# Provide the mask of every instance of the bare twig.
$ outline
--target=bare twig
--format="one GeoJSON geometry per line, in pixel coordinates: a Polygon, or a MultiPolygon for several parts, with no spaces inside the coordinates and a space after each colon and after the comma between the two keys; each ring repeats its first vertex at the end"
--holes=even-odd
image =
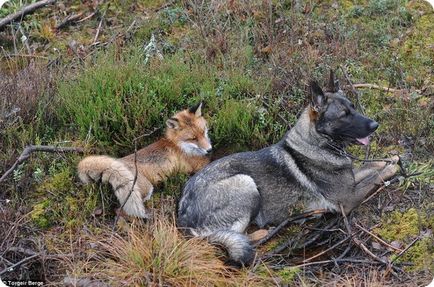
{"type": "Polygon", "coordinates": [[[320,265],[334,263],[341,263],[345,262],[350,263],[369,264],[374,264],[379,265],[377,264],[382,264],[384,263],[377,262],[370,260],[352,259],[348,258],[345,258],[341,259],[336,259],[320,261],[312,262],[305,263],[290,267],[293,268],[297,268],[315,265],[320,265]]]}
{"type": "Polygon", "coordinates": [[[364,232],[368,234],[372,237],[377,241],[389,248],[390,248],[397,251],[401,252],[402,250],[391,245],[386,242],[373,233],[368,230],[357,223],[355,223],[355,226],[364,232]]]}
{"type": "Polygon", "coordinates": [[[95,45],[97,41],[98,37],[99,36],[103,21],[105,20],[105,16],[110,6],[110,3],[109,3],[106,8],[102,16],[101,17],[97,30],[97,31],[94,38],[92,46],[93,45],[95,45]]]}
{"type": "Polygon", "coordinates": [[[15,170],[17,166],[23,162],[28,159],[33,152],[47,152],[54,153],[58,152],[59,153],[70,152],[83,153],[85,149],[78,147],[58,147],[54,146],[34,145],[28,145],[23,151],[19,157],[9,170],[6,171],[0,179],[0,182],[4,181],[5,178],[15,170]]]}
{"type": "Polygon", "coordinates": [[[74,22],[78,22],[78,21],[82,16],[84,14],[82,11],[81,13],[75,14],[70,15],[65,18],[62,22],[55,27],[56,31],[57,30],[61,29],[73,23],[74,22]]]}
{"type": "MultiPolygon", "coordinates": [[[[376,89],[381,90],[387,92],[393,93],[398,92],[408,92],[409,90],[402,89],[398,89],[386,87],[381,86],[374,84],[365,83],[362,83],[358,84],[354,84],[353,87],[356,88],[361,88],[376,89]]],[[[413,91],[420,94],[423,91],[419,90],[415,90],[413,91]]]]}
{"type": "MultiPolygon", "coordinates": [[[[120,210],[123,210],[123,208],[130,197],[134,189],[137,179],[138,175],[137,160],[137,141],[140,139],[151,135],[158,130],[160,129],[158,128],[154,128],[153,131],[150,132],[137,137],[133,140],[135,148],[134,155],[134,160],[135,172],[133,181],[132,186],[125,200],[122,204],[120,208],[120,210]]],[[[114,222],[113,228],[115,227],[119,219],[119,215],[117,215],[114,222]]]]}
{"type": "Polygon", "coordinates": [[[320,252],[317,254],[311,257],[304,260],[303,263],[309,262],[310,261],[324,254],[325,254],[339,246],[345,242],[350,239],[350,236],[348,236],[343,239],[329,248],[320,252]]]}
{"type": "Polygon", "coordinates": [[[417,237],[403,250],[390,262],[393,263],[412,247],[415,243],[421,239],[421,237],[417,236],[419,237],[417,237]]]}
{"type": "Polygon", "coordinates": [[[389,263],[385,261],[370,251],[360,240],[360,239],[354,237],[352,238],[354,243],[361,248],[364,252],[377,261],[383,264],[388,265],[389,263]]]}
{"type": "Polygon", "coordinates": [[[80,23],[87,20],[91,18],[95,15],[96,15],[97,11],[96,11],[94,12],[93,12],[87,16],[77,21],[77,23],[80,23]]]}
{"type": "Polygon", "coordinates": [[[351,227],[349,223],[348,219],[346,215],[343,207],[342,204],[339,204],[342,216],[343,216],[345,226],[347,230],[349,236],[352,236],[352,232],[351,227]]]}
{"type": "Polygon", "coordinates": [[[13,269],[30,260],[34,258],[39,256],[39,254],[34,254],[30,256],[25,258],[20,261],[16,263],[11,266],[8,267],[1,271],[0,270],[0,275],[2,275],[7,272],[9,271],[13,271],[13,269]]]}
{"type": "Polygon", "coordinates": [[[29,5],[28,5],[24,7],[19,11],[13,14],[11,14],[6,17],[2,19],[0,19],[0,30],[6,25],[18,19],[22,19],[25,15],[29,14],[40,8],[50,4],[52,4],[56,2],[56,0],[42,0],[29,5]]]}
{"type": "Polygon", "coordinates": [[[316,210],[310,211],[304,213],[293,216],[287,219],[277,226],[277,227],[270,231],[268,235],[254,244],[254,246],[258,246],[263,244],[269,240],[275,235],[283,228],[287,226],[289,224],[295,221],[308,218],[314,216],[314,215],[323,214],[327,212],[327,210],[325,209],[320,209],[316,210]]]}

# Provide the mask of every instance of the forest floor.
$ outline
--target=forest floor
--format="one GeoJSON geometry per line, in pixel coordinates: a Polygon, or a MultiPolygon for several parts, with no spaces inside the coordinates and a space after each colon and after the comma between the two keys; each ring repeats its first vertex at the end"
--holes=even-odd
{"type": "MultiPolygon", "coordinates": [[[[6,175],[27,145],[82,148],[85,154],[98,153],[120,157],[134,152],[135,138],[139,147],[149,144],[162,135],[165,119],[200,100],[205,102],[204,112],[209,124],[215,159],[234,152],[261,149],[278,141],[295,121],[308,101],[307,84],[313,78],[325,84],[329,70],[334,69],[343,89],[351,100],[358,103],[363,112],[381,123],[369,147],[351,146],[348,151],[361,158],[383,158],[400,154],[403,169],[394,179],[379,187],[379,191],[347,218],[331,215],[288,226],[271,240],[258,248],[258,259],[253,266],[236,269],[224,264],[225,252],[201,240],[185,238],[175,226],[176,204],[187,176],[178,174],[157,187],[152,199],[145,204],[154,217],[146,223],[116,217],[117,202],[109,185],[81,185],[76,173],[77,162],[83,157],[82,152],[35,152],[0,181],[0,277],[3,281],[26,280],[41,281],[46,286],[394,286],[427,286],[434,277],[434,11],[427,2],[402,0],[282,1],[277,0],[177,1],[147,0],[79,1],[73,0],[55,2],[0,28],[0,176],[6,175]]],[[[0,7],[0,20],[36,0],[12,0],[0,7]]]]}

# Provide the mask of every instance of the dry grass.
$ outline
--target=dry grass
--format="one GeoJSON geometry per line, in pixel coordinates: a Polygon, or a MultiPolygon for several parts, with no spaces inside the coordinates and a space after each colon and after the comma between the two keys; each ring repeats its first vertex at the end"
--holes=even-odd
{"type": "MultiPolygon", "coordinates": [[[[53,79],[49,71],[33,62],[20,70],[18,66],[11,71],[4,70],[0,71],[0,98],[0,126],[10,124],[15,121],[18,117],[22,118],[25,122],[33,121],[38,108],[38,107],[41,102],[41,97],[48,89],[53,79]]],[[[6,62],[10,65],[14,62],[11,60],[6,62]]]]}
{"type": "Polygon", "coordinates": [[[96,247],[86,250],[86,254],[97,254],[96,256],[92,255],[85,260],[74,262],[68,259],[68,270],[73,273],[75,278],[92,278],[113,286],[270,286],[275,285],[271,274],[254,274],[248,269],[237,270],[227,266],[222,260],[224,255],[219,249],[198,238],[187,238],[179,232],[174,223],[173,216],[165,216],[161,214],[155,215],[153,222],[145,223],[135,221],[131,224],[120,224],[122,230],[112,231],[107,228],[87,240],[95,242],[88,245],[96,247]]]}

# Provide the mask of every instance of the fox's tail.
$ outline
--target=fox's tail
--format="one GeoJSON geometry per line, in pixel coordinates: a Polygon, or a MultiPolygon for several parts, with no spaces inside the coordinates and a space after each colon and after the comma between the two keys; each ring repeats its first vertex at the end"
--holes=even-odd
{"type": "Polygon", "coordinates": [[[206,236],[210,243],[223,246],[227,251],[231,260],[238,264],[247,265],[252,264],[255,257],[255,252],[247,236],[238,232],[230,230],[217,230],[206,236]]]}
{"type": "Polygon", "coordinates": [[[148,217],[144,208],[142,194],[147,195],[147,199],[152,193],[152,184],[143,176],[138,172],[136,180],[134,183],[135,173],[134,168],[132,169],[122,161],[108,156],[90,156],[83,159],[78,165],[78,173],[80,180],[84,183],[89,183],[92,181],[100,181],[110,183],[124,211],[129,215],[145,218],[148,217]]]}

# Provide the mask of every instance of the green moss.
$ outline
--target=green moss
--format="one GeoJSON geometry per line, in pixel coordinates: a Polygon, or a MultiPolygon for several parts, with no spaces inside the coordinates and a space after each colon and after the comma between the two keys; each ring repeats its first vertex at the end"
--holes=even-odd
{"type": "MultiPolygon", "coordinates": [[[[415,208],[411,208],[401,214],[401,212],[395,211],[388,215],[383,217],[381,226],[375,230],[382,238],[388,241],[398,241],[404,244],[409,244],[418,236],[423,236],[416,243],[405,252],[403,256],[398,259],[398,262],[410,262],[414,264],[408,268],[412,270],[420,270],[429,268],[434,270],[434,240],[431,236],[423,235],[423,230],[432,230],[434,227],[434,221],[430,219],[429,220],[425,214],[419,214],[415,208]]],[[[397,254],[391,255],[391,261],[395,258],[397,254]]]]}
{"type": "Polygon", "coordinates": [[[286,267],[276,272],[277,277],[278,275],[281,280],[281,283],[284,285],[290,285],[294,280],[297,274],[301,272],[301,269],[297,267],[286,267]]]}
{"type": "Polygon", "coordinates": [[[396,211],[393,212],[384,218],[383,218],[381,227],[376,229],[376,230],[380,235],[383,238],[390,241],[397,240],[402,241],[411,239],[418,235],[421,228],[426,221],[423,217],[421,217],[415,208],[411,208],[403,213],[396,211]]]}
{"type": "Polygon", "coordinates": [[[50,226],[51,222],[46,213],[47,209],[50,204],[50,200],[46,199],[33,206],[30,216],[32,220],[35,224],[41,228],[46,228],[50,226]]]}
{"type": "Polygon", "coordinates": [[[42,228],[46,228],[55,225],[63,225],[69,228],[80,226],[86,218],[90,216],[97,206],[99,202],[98,194],[93,186],[89,186],[85,187],[80,191],[74,183],[71,168],[60,165],[60,170],[55,170],[54,166],[50,171],[50,175],[40,184],[36,187],[36,191],[32,196],[33,200],[39,201],[32,208],[31,217],[35,224],[42,228]]]}
{"type": "Polygon", "coordinates": [[[414,244],[411,248],[407,250],[403,256],[396,261],[401,262],[411,262],[415,264],[407,269],[414,271],[428,269],[434,272],[434,239],[429,237],[425,237],[420,240],[414,244]]]}

